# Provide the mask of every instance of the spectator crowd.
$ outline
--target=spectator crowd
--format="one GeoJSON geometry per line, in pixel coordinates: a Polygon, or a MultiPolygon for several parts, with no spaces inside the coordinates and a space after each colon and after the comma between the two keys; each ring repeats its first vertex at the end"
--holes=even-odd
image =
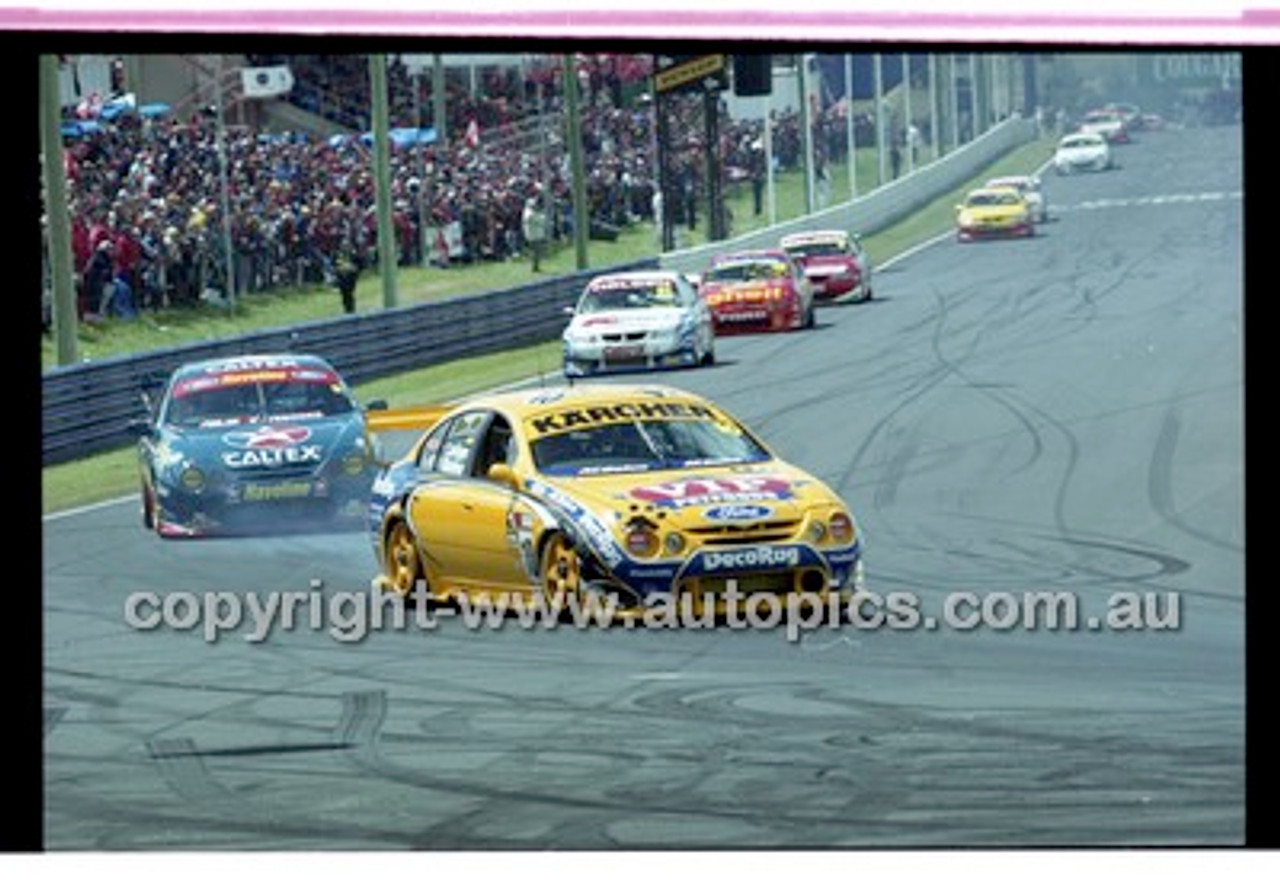
{"type": "MultiPolygon", "coordinates": [[[[209,293],[225,293],[224,224],[215,120],[198,112],[185,119],[124,115],[92,132],[64,138],[79,309],[82,317],[197,304],[209,293]]],[[[559,78],[544,71],[490,70],[476,97],[461,89],[447,96],[448,140],[392,150],[390,176],[397,263],[408,265],[504,261],[529,252],[521,217],[532,199],[545,214],[548,243],[572,237],[571,176],[560,124],[563,109],[559,78]]],[[[244,294],[333,281],[340,259],[366,269],[376,263],[376,188],[368,142],[358,134],[330,139],[228,126],[226,132],[227,205],[235,292],[244,294]]],[[[653,104],[645,94],[624,100],[622,87],[648,75],[646,68],[592,56],[581,74],[586,89],[582,129],[592,234],[602,236],[654,215],[656,183],[653,104]]],[[[300,104],[316,112],[331,111],[346,125],[363,125],[369,97],[364,56],[291,57],[300,104]]],[[[705,178],[701,98],[674,98],[668,106],[673,218],[684,225],[695,226],[705,178]]],[[[762,121],[730,121],[721,106],[721,173],[727,180],[763,181],[762,121]]],[[[392,127],[415,126],[431,97],[411,92],[430,83],[393,67],[392,127]]],[[[782,169],[800,164],[799,115],[774,114],[774,157],[782,169]]],[[[844,149],[844,124],[825,112],[814,121],[819,159],[834,162],[844,149]]]]}

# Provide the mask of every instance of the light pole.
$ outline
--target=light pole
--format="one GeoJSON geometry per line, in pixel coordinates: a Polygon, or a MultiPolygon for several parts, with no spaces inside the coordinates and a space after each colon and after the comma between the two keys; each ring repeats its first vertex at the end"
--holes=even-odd
{"type": "Polygon", "coordinates": [[[228,178],[228,165],[223,94],[223,57],[219,52],[214,77],[215,134],[219,181],[225,282],[225,295],[229,313],[234,312],[236,298],[228,178]]]}
{"type": "Polygon", "coordinates": [[[42,153],[48,254],[52,293],[51,311],[58,365],[75,364],[79,359],[77,336],[78,323],[75,288],[72,271],[73,263],[61,130],[58,63],[55,55],[45,54],[40,56],[41,149],[42,153]]]}
{"type": "Polygon", "coordinates": [[[393,233],[391,207],[389,125],[387,101],[387,63],[385,54],[374,52],[369,57],[373,127],[373,159],[376,189],[377,251],[382,280],[384,308],[394,308],[398,302],[396,284],[396,254],[393,233]]]}

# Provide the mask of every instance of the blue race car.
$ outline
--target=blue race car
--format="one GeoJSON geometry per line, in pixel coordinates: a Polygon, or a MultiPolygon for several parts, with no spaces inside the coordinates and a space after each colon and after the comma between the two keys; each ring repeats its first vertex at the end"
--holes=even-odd
{"type": "Polygon", "coordinates": [[[144,397],[149,417],[130,426],[137,433],[143,524],[163,537],[192,537],[236,530],[281,529],[287,520],[358,520],[364,513],[376,467],[362,412],[339,374],[324,359],[308,355],[278,354],[215,359],[182,365],[170,375],[158,405],[144,397]]]}

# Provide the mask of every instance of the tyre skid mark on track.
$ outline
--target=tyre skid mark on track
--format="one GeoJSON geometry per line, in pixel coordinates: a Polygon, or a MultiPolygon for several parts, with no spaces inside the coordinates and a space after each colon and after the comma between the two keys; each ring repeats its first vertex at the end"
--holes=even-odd
{"type": "Polygon", "coordinates": [[[1181,429],[1180,415],[1176,407],[1170,407],[1166,412],[1154,446],[1149,466],[1148,487],[1149,500],[1157,513],[1171,525],[1198,541],[1235,553],[1243,554],[1244,547],[1237,543],[1197,529],[1189,524],[1175,506],[1172,491],[1173,464],[1181,429]]]}

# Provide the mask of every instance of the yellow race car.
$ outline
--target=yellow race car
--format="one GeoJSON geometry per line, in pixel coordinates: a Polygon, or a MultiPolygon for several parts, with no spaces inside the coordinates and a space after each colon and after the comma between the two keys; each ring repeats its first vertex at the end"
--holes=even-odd
{"type": "Polygon", "coordinates": [[[695,611],[718,607],[726,595],[805,593],[844,605],[861,584],[861,540],[851,511],[826,484],[775,456],[756,436],[714,403],[680,389],[602,384],[515,391],[479,397],[455,406],[370,413],[371,431],[418,423],[425,428],[403,458],[387,465],[372,484],[369,523],[382,591],[425,595],[429,601],[520,601],[560,611],[605,596],[620,610],[640,610],[690,597],[695,611]]]}
{"type": "Polygon", "coordinates": [[[1002,186],[976,189],[968,193],[963,203],[956,206],[956,227],[958,240],[965,241],[983,237],[1021,236],[1034,237],[1035,229],[1032,210],[1025,197],[1018,189],[1002,186]]]}

